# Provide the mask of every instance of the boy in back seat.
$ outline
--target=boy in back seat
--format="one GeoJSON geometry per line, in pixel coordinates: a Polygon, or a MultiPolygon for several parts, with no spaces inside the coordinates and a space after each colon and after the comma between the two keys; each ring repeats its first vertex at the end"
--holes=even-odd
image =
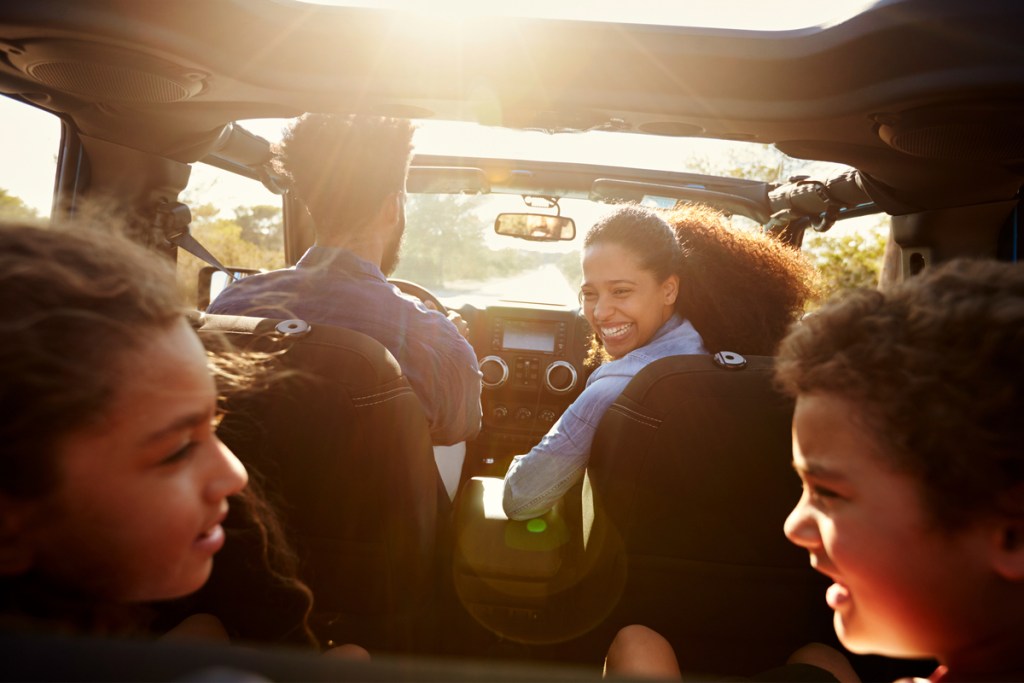
{"type": "MultiPolygon", "coordinates": [[[[1024,347],[1024,266],[1006,263],[962,260],[947,263],[886,291],[863,290],[826,306],[794,327],[780,347],[777,380],[796,400],[793,428],[793,464],[803,483],[803,495],[784,526],[788,539],[809,551],[811,566],[834,580],[824,596],[833,611],[838,638],[851,652],[939,660],[930,681],[1024,681],[1024,347]]],[[[609,652],[609,670],[632,671],[657,676],[679,675],[669,644],[645,628],[627,627],[609,652]]],[[[825,663],[841,680],[850,676],[825,663]]]]}

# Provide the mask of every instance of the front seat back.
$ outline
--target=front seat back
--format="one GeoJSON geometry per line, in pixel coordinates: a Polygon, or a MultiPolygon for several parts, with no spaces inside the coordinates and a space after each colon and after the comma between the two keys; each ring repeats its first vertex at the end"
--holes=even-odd
{"type": "MultiPolygon", "coordinates": [[[[300,577],[314,592],[314,610],[311,621],[321,642],[354,642],[376,649],[416,650],[417,640],[429,634],[438,559],[444,551],[437,546],[449,523],[449,502],[435,466],[427,422],[420,404],[392,355],[378,342],[356,331],[302,322],[206,314],[198,333],[207,341],[227,337],[236,348],[277,354],[274,363],[281,373],[268,388],[231,399],[218,434],[261,482],[282,513],[285,530],[300,555],[300,577]]],[[[213,583],[230,592],[231,576],[217,578],[218,568],[234,566],[217,558],[213,583]]],[[[246,598],[270,610],[258,594],[246,598]]],[[[222,555],[232,550],[230,539],[222,555]]]]}
{"type": "Polygon", "coordinates": [[[793,403],[772,389],[772,358],[720,354],[713,356],[675,356],[656,361],[638,373],[602,419],[595,436],[588,472],[593,516],[589,549],[601,548],[600,564],[624,581],[621,596],[606,623],[609,633],[632,622],[649,626],[666,636],[676,649],[683,671],[748,675],[782,664],[791,652],[808,641],[835,642],[830,613],[823,598],[827,582],[809,567],[806,551],[791,545],[783,535],[783,522],[800,496],[799,482],[791,466],[790,427],[793,403]]]}

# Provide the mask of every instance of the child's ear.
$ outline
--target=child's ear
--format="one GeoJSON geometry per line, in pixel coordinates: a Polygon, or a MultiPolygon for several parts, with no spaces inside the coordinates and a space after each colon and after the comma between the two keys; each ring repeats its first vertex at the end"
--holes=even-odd
{"type": "Polygon", "coordinates": [[[14,576],[25,573],[32,567],[34,554],[33,547],[30,542],[28,526],[32,505],[22,501],[13,500],[0,494],[0,576],[14,576]]]}
{"type": "Polygon", "coordinates": [[[995,534],[993,540],[993,567],[1000,576],[1011,581],[1024,581],[1024,518],[1004,516],[998,520],[994,530],[995,534]]]}

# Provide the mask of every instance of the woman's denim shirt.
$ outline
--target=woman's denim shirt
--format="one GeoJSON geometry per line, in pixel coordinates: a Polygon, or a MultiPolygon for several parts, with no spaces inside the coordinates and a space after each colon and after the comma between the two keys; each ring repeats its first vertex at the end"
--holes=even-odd
{"type": "Polygon", "coordinates": [[[512,519],[528,519],[545,513],[574,484],[581,479],[587,464],[595,431],[605,412],[639,371],[651,362],[668,356],[702,354],[707,353],[699,334],[689,321],[673,315],[656,333],[649,343],[615,360],[604,364],[592,373],[584,390],[537,445],[527,454],[514,457],[504,480],[503,505],[506,514],[512,519]]]}

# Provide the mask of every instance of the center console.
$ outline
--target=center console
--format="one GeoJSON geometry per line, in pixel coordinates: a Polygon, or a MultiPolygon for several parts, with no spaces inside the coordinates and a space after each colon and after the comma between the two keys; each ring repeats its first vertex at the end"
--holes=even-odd
{"type": "Polygon", "coordinates": [[[589,327],[571,308],[522,304],[517,306],[490,306],[479,314],[473,326],[475,347],[478,355],[483,387],[482,401],[483,419],[481,465],[485,466],[472,474],[485,474],[488,465],[493,465],[496,472],[506,466],[512,455],[525,452],[541,438],[581,391],[585,382],[584,361],[589,327]]]}

